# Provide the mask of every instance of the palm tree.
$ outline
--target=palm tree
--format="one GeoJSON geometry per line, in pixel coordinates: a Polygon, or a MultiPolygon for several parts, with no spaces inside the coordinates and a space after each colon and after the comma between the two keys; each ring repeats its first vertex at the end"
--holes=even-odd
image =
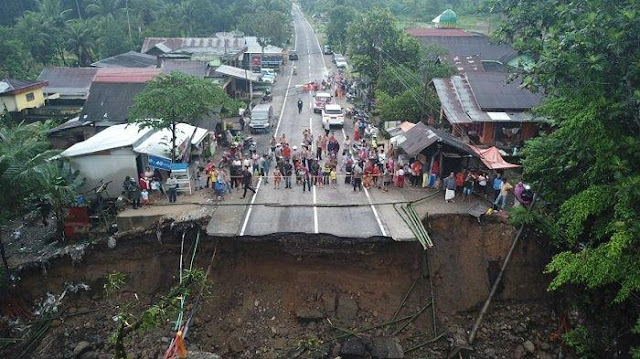
{"type": "MultiPolygon", "coordinates": [[[[37,209],[37,203],[46,203],[56,214],[58,231],[62,230],[62,207],[75,198],[75,183],[68,182],[60,176],[61,172],[60,162],[51,160],[60,152],[49,149],[49,143],[46,136],[47,130],[51,127],[49,123],[26,125],[22,123],[12,127],[0,126],[0,225],[6,221],[37,209]]],[[[4,249],[0,241],[0,250],[4,264],[8,271],[8,267],[4,253],[4,249]]]]}
{"type": "Polygon", "coordinates": [[[95,25],[89,20],[82,20],[78,19],[70,22],[65,32],[65,35],[67,39],[66,44],[66,49],[76,54],[78,61],[78,67],[87,66],[93,62],[93,55],[96,42],[95,25]]]}
{"type": "Polygon", "coordinates": [[[123,10],[123,5],[121,0],[93,0],[92,3],[86,6],[86,13],[89,14],[100,17],[113,19],[115,15],[123,10]]]}
{"type": "Polygon", "coordinates": [[[38,8],[38,13],[42,15],[42,18],[46,21],[53,23],[57,25],[61,24],[67,19],[71,12],[71,9],[63,8],[62,0],[40,0],[38,8]]]}

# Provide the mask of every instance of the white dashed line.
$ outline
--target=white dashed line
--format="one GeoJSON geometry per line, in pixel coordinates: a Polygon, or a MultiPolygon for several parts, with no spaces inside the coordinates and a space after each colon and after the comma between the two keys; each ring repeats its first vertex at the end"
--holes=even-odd
{"type": "Polygon", "coordinates": [[[314,233],[319,233],[318,222],[318,213],[316,205],[316,187],[314,184],[313,189],[313,204],[314,226],[314,233]]]}
{"type": "Polygon", "coordinates": [[[249,219],[250,215],[252,211],[252,206],[255,201],[258,192],[260,188],[260,186],[262,182],[262,178],[260,178],[257,185],[255,192],[252,197],[249,208],[245,217],[245,219],[243,225],[239,234],[241,236],[243,236],[245,232],[249,219]]]}
{"type": "Polygon", "coordinates": [[[363,186],[366,195],[374,215],[377,223],[379,227],[382,234],[382,236],[387,237],[387,235],[381,220],[375,207],[373,204],[372,200],[368,191],[366,187],[363,186]]]}

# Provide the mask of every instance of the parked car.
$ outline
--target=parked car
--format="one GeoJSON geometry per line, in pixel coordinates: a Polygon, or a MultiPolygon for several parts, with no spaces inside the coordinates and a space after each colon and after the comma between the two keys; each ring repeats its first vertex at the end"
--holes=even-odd
{"type": "Polygon", "coordinates": [[[262,131],[267,132],[269,131],[273,118],[273,108],[271,104],[259,104],[252,109],[249,124],[250,132],[253,133],[262,131]]]}
{"type": "Polygon", "coordinates": [[[323,50],[323,54],[328,55],[332,54],[333,52],[330,45],[324,45],[323,50]]]}
{"type": "Polygon", "coordinates": [[[317,92],[314,98],[313,109],[314,113],[321,113],[324,108],[325,104],[330,103],[332,99],[332,95],[330,93],[326,92],[317,92]]]}
{"type": "Polygon", "coordinates": [[[295,50],[291,50],[289,53],[289,60],[298,60],[298,55],[296,51],[295,50]]]}
{"type": "Polygon", "coordinates": [[[260,78],[261,82],[263,82],[269,84],[273,84],[277,81],[276,80],[275,76],[269,75],[267,74],[263,74],[260,78]]]}
{"type": "Polygon", "coordinates": [[[337,59],[341,58],[345,58],[344,57],[342,54],[338,53],[333,53],[332,61],[335,65],[337,59]]]}
{"type": "Polygon", "coordinates": [[[337,104],[326,104],[322,112],[322,120],[324,124],[328,122],[330,126],[340,126],[340,127],[344,126],[344,113],[341,106],[337,104]]]}
{"type": "Polygon", "coordinates": [[[347,68],[348,64],[346,58],[342,57],[337,59],[336,59],[335,63],[337,68],[341,68],[342,69],[347,68]]]}
{"type": "Polygon", "coordinates": [[[261,70],[263,75],[266,75],[274,77],[274,78],[277,77],[277,74],[275,70],[271,69],[262,68],[261,70]]]}

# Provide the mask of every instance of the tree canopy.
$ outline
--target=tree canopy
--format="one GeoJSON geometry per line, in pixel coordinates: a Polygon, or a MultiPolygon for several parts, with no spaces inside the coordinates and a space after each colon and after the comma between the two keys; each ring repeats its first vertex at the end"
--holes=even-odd
{"type": "Polygon", "coordinates": [[[414,70],[418,68],[422,54],[421,48],[417,40],[405,34],[396,24],[394,18],[388,10],[376,8],[357,17],[349,26],[347,30],[347,47],[351,62],[355,70],[369,77],[375,82],[380,74],[383,67],[388,64],[394,66],[402,65],[414,70]]]}
{"type": "MultiPolygon", "coordinates": [[[[609,306],[608,314],[599,320],[594,316],[587,328],[579,328],[580,335],[570,336],[583,338],[591,349],[583,353],[597,353],[601,357],[610,357],[617,351],[629,352],[630,337],[630,328],[638,323],[637,293],[640,289],[640,167],[640,51],[637,34],[640,30],[637,2],[630,0],[577,2],[544,2],[532,0],[506,0],[494,2],[494,10],[507,16],[510,20],[497,32],[500,39],[514,43],[518,50],[530,54],[535,61],[523,84],[547,93],[547,99],[538,113],[548,118],[553,131],[526,144],[523,163],[526,179],[542,187],[542,195],[547,205],[536,209],[537,225],[552,241],[559,252],[546,268],[554,277],[550,289],[564,288],[568,284],[584,286],[578,298],[581,310],[590,311],[596,303],[609,306]]],[[[636,351],[633,356],[640,357],[640,352],[636,351]]]]}
{"type": "MultiPolygon", "coordinates": [[[[193,123],[211,114],[212,110],[221,106],[223,112],[236,112],[240,105],[233,100],[217,85],[208,80],[175,72],[170,74],[162,74],[157,77],[141,92],[136,97],[134,106],[129,114],[130,122],[139,124],[140,126],[160,129],[167,128],[175,130],[174,126],[176,122],[193,123]]],[[[175,155],[175,146],[171,152],[175,155]]]]}
{"type": "Polygon", "coordinates": [[[0,77],[35,78],[44,66],[85,66],[97,60],[132,50],[139,50],[144,38],[149,36],[168,37],[191,36],[210,36],[217,31],[233,31],[257,20],[260,25],[270,26],[269,30],[277,29],[277,36],[267,34],[270,43],[281,44],[288,40],[288,16],[291,3],[285,0],[178,0],[21,0],[5,2],[0,13],[0,77]]]}

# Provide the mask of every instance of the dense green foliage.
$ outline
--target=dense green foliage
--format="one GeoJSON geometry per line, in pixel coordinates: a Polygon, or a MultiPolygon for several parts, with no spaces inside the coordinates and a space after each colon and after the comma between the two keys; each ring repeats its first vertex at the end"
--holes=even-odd
{"type": "MultiPolygon", "coordinates": [[[[238,103],[228,97],[222,88],[208,80],[176,72],[169,74],[162,74],[158,76],[141,92],[136,97],[134,106],[129,115],[130,121],[141,126],[160,129],[165,128],[172,129],[174,124],[179,122],[186,123],[193,123],[211,114],[213,108],[222,107],[222,112],[235,113],[239,107],[238,103]]],[[[176,153],[174,144],[172,148],[172,154],[176,153]]]]}
{"type": "Polygon", "coordinates": [[[300,3],[305,11],[311,14],[322,14],[333,8],[344,5],[347,5],[359,13],[365,12],[376,7],[389,9],[394,16],[425,22],[429,22],[444,10],[448,8],[453,8],[458,14],[469,13],[475,13],[479,11],[488,11],[487,0],[384,0],[361,0],[357,1],[335,0],[300,0],[300,3]]]}
{"type": "Polygon", "coordinates": [[[349,25],[346,33],[347,51],[352,66],[359,74],[370,81],[373,86],[376,101],[381,117],[385,121],[410,121],[415,123],[430,117],[437,117],[439,109],[438,101],[434,92],[428,89],[426,85],[432,78],[451,75],[452,71],[449,65],[437,63],[437,56],[441,50],[433,48],[423,49],[416,39],[406,34],[396,25],[394,16],[387,10],[377,8],[365,13],[357,15],[349,25]]]}
{"type": "Polygon", "coordinates": [[[543,185],[542,195],[548,204],[536,212],[542,229],[560,251],[546,268],[554,277],[550,289],[562,288],[570,284],[583,290],[576,295],[580,309],[589,314],[597,309],[602,316],[590,316],[590,324],[571,334],[572,344],[580,350],[595,350],[600,357],[610,357],[618,350],[629,353],[629,347],[640,341],[629,332],[640,314],[637,294],[640,289],[640,114],[640,50],[638,44],[640,21],[637,2],[629,0],[611,2],[602,0],[588,1],[544,2],[533,0],[504,0],[495,2],[495,10],[508,16],[510,21],[499,30],[498,35],[534,57],[536,61],[524,84],[546,90],[549,98],[538,112],[549,119],[554,130],[551,134],[529,141],[525,149],[524,169],[527,180],[543,185]],[[581,338],[590,338],[590,345],[579,343],[581,338]],[[606,313],[600,305],[607,306],[606,313]]]}
{"type": "Polygon", "coordinates": [[[210,36],[216,32],[236,30],[242,27],[248,30],[256,16],[263,17],[268,16],[269,21],[260,21],[261,24],[274,22],[282,33],[274,43],[280,44],[288,39],[286,33],[290,4],[285,0],[58,0],[9,1],[0,12],[0,77],[35,78],[43,66],[57,65],[64,66],[84,66],[101,59],[131,50],[138,51],[144,38],[150,36],[162,37],[181,36],[210,36]]]}
{"type": "MultiPolygon", "coordinates": [[[[32,212],[43,218],[48,218],[51,214],[55,214],[57,229],[62,234],[62,211],[64,206],[72,203],[75,199],[76,189],[82,184],[82,180],[78,178],[77,173],[72,173],[65,161],[61,160],[50,160],[59,153],[51,149],[47,137],[47,131],[52,127],[50,123],[20,124],[11,126],[4,124],[8,122],[2,115],[3,121],[0,125],[0,227],[10,221],[32,212]]],[[[8,274],[8,270],[3,273],[8,274]]]]}

